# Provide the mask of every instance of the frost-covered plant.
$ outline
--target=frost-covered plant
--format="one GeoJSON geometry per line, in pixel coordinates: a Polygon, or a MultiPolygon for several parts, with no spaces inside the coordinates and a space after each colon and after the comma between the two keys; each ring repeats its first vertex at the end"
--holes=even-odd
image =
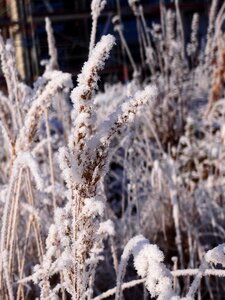
{"type": "Polygon", "coordinates": [[[55,43],[55,40],[52,27],[51,24],[51,22],[49,18],[46,18],[45,21],[46,25],[47,39],[48,37],[49,54],[50,58],[48,62],[47,61],[46,69],[49,70],[53,70],[58,69],[58,55],[55,43]]]}
{"type": "MultiPolygon", "coordinates": [[[[45,110],[50,106],[53,99],[57,94],[63,95],[68,92],[72,86],[71,75],[59,71],[47,72],[38,80],[33,89],[20,82],[17,73],[13,45],[8,43],[5,45],[1,37],[1,54],[2,66],[6,80],[9,92],[8,100],[10,104],[11,108],[8,112],[7,119],[3,118],[1,125],[8,146],[9,156],[8,160],[9,164],[5,161],[6,170],[2,172],[7,176],[3,179],[6,183],[8,178],[8,184],[4,189],[4,195],[2,199],[4,206],[1,227],[1,253],[5,253],[4,258],[0,260],[1,282],[1,286],[5,294],[7,293],[2,284],[5,278],[10,299],[12,299],[12,288],[10,275],[12,271],[16,240],[17,230],[18,214],[21,196],[24,192],[25,197],[32,206],[34,205],[34,199],[32,183],[33,176],[39,190],[44,191],[44,187],[43,180],[40,175],[39,166],[31,153],[36,135],[40,122],[45,110]]],[[[41,260],[41,249],[40,230],[38,226],[36,218],[33,222],[35,222],[36,239],[39,251],[39,257],[41,260]]]]}
{"type": "Polygon", "coordinates": [[[101,13],[105,7],[107,2],[106,0],[92,0],[91,5],[92,24],[92,27],[90,41],[89,52],[89,56],[90,56],[93,49],[95,45],[96,36],[97,26],[98,19],[101,13]]]}
{"type": "Polygon", "coordinates": [[[142,293],[158,299],[193,299],[202,292],[213,299],[224,294],[221,277],[225,276],[224,269],[214,269],[215,265],[224,266],[224,192],[225,125],[224,120],[224,4],[220,9],[218,1],[213,0],[206,43],[199,40],[198,31],[202,16],[194,14],[187,46],[185,42],[179,0],[167,10],[164,1],[160,1],[161,24],[147,25],[141,1],[133,0],[128,2],[136,19],[141,58],[139,63],[135,61],[124,34],[121,15],[113,18],[115,28],[128,56],[134,78],[127,84],[105,85],[104,91],[98,92],[99,75],[116,40],[110,35],[105,36],[96,44],[97,21],[107,1],[92,1],[91,9],[93,22],[89,57],[77,79],[77,86],[70,92],[73,87],[70,74],[59,71],[56,45],[50,20],[45,20],[50,57],[43,75],[37,79],[31,87],[21,82],[17,73],[14,47],[12,41],[3,42],[0,38],[0,52],[3,71],[9,94],[0,93],[0,141],[3,146],[0,150],[0,211],[1,217],[0,299],[29,299],[36,297],[43,299],[104,299],[111,296],[121,299],[124,293],[126,299],[140,299],[142,293]],[[71,115],[67,103],[68,97],[72,103],[71,115]],[[116,256],[122,252],[120,265],[116,256]],[[134,259],[133,264],[129,259],[131,253],[134,259]],[[144,283],[144,293],[139,286],[144,283]],[[135,274],[139,275],[141,279],[134,278],[135,274]]]}
{"type": "Polygon", "coordinates": [[[112,113],[109,119],[105,120],[96,127],[95,122],[96,117],[95,112],[95,106],[93,102],[93,95],[97,87],[98,71],[102,69],[112,47],[114,43],[114,38],[109,35],[103,37],[93,50],[88,61],[84,65],[81,73],[78,77],[78,86],[72,91],[71,96],[74,105],[73,118],[73,126],[69,139],[68,147],[61,148],[59,152],[59,162],[63,177],[66,183],[68,190],[68,202],[64,209],[57,210],[55,217],[55,223],[51,228],[47,241],[47,251],[42,265],[35,268],[35,278],[40,281],[40,286],[42,291],[41,298],[45,299],[50,292],[50,284],[49,279],[53,274],[61,272],[65,282],[61,288],[64,288],[72,295],[73,299],[87,299],[92,288],[93,282],[90,278],[91,274],[93,278],[95,267],[99,259],[97,254],[93,262],[92,256],[101,240],[101,235],[103,224],[99,223],[104,211],[104,205],[100,197],[98,196],[99,184],[107,169],[109,157],[109,146],[112,139],[125,124],[132,121],[134,116],[142,105],[156,96],[156,92],[154,88],[148,87],[144,91],[136,93],[133,98],[112,113]]]}
{"type": "Polygon", "coordinates": [[[190,43],[187,46],[187,51],[188,55],[192,58],[192,63],[193,65],[196,55],[196,53],[198,49],[198,43],[199,43],[198,39],[199,21],[199,14],[195,13],[193,16],[191,30],[192,30],[191,35],[190,43]]]}
{"type": "Polygon", "coordinates": [[[145,279],[145,285],[149,292],[152,297],[157,297],[157,299],[178,299],[178,297],[174,298],[175,294],[172,289],[172,277],[169,271],[165,267],[162,263],[164,259],[163,253],[160,251],[156,245],[151,245],[147,239],[140,235],[133,238],[128,242],[124,249],[119,267],[117,278],[117,283],[116,300],[121,299],[121,289],[122,281],[124,276],[126,265],[131,253],[134,257],[134,265],[138,275],[145,279]]]}

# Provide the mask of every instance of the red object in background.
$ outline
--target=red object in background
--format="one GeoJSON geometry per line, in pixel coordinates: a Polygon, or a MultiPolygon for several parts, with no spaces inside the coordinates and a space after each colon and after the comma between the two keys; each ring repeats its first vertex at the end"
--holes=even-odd
{"type": "Polygon", "coordinates": [[[127,65],[123,65],[123,76],[124,82],[127,82],[129,80],[129,76],[128,69],[127,65]]]}

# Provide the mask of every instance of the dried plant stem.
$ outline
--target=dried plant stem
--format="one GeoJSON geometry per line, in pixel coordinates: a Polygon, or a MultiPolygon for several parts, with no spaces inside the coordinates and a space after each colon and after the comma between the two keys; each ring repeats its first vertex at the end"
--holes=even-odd
{"type": "MultiPolygon", "coordinates": [[[[19,248],[18,236],[17,234],[16,246],[16,250],[18,265],[18,271],[20,270],[21,266],[21,256],[19,248]]],[[[25,300],[24,288],[22,286],[22,291],[21,300],[25,300]]]]}
{"type": "Polygon", "coordinates": [[[138,70],[135,63],[129,48],[127,43],[125,39],[122,31],[121,28],[118,28],[117,30],[119,34],[121,41],[125,50],[130,61],[131,65],[133,69],[133,72],[136,74],[138,74],[138,70]]]}
{"type": "Polygon", "coordinates": [[[179,4],[179,0],[175,0],[176,15],[177,23],[177,31],[179,35],[181,43],[182,50],[181,55],[182,53],[182,58],[185,59],[185,43],[184,32],[182,20],[179,4]]]}
{"type": "Polygon", "coordinates": [[[210,97],[208,103],[207,109],[205,114],[207,117],[212,109],[212,108],[216,101],[218,101],[223,94],[223,89],[225,81],[225,43],[223,40],[218,50],[216,64],[213,74],[213,82],[210,97]]]}
{"type": "Polygon", "coordinates": [[[59,121],[61,122],[63,130],[63,133],[65,144],[68,143],[68,137],[67,130],[69,126],[70,122],[70,117],[68,112],[66,116],[64,113],[65,109],[63,108],[65,104],[62,100],[61,97],[59,97],[57,103],[57,113],[59,117],[59,121]]]}
{"type": "MultiPolygon", "coordinates": [[[[9,220],[9,224],[13,224],[11,226],[10,242],[9,253],[9,270],[11,270],[13,254],[13,248],[16,231],[16,228],[18,216],[18,212],[19,200],[21,188],[22,174],[22,170],[20,170],[17,182],[16,191],[14,198],[15,199],[12,207],[13,215],[13,216],[12,220],[9,220]]],[[[9,231],[10,233],[10,230],[9,231]]]]}
{"type": "Polygon", "coordinates": [[[141,5],[139,10],[141,19],[143,26],[146,39],[147,43],[147,46],[150,47],[151,47],[151,41],[149,35],[148,28],[145,18],[143,11],[143,7],[141,5]]]}
{"type": "Polygon", "coordinates": [[[90,56],[92,51],[95,45],[96,34],[97,26],[98,18],[96,17],[94,17],[92,23],[91,35],[90,39],[89,54],[89,58],[90,56]]]}
{"type": "MultiPolygon", "coordinates": [[[[25,242],[23,250],[23,255],[21,265],[19,269],[19,278],[22,279],[24,271],[25,260],[27,251],[28,244],[29,238],[31,227],[31,225],[33,221],[33,216],[30,216],[28,221],[27,226],[25,238],[25,242]]],[[[19,283],[17,293],[17,300],[19,300],[20,299],[21,289],[23,289],[23,287],[21,283],[19,283]]]]}
{"type": "Polygon", "coordinates": [[[66,296],[65,287],[64,289],[63,284],[65,280],[63,274],[63,272],[60,272],[60,281],[62,288],[61,286],[62,300],[66,300],[67,299],[66,296]]]}
{"type": "Polygon", "coordinates": [[[8,254],[6,249],[5,248],[3,252],[1,252],[1,254],[3,262],[3,269],[6,285],[8,293],[9,300],[14,300],[13,293],[12,283],[11,280],[9,271],[8,266],[8,254]]]}
{"type": "Polygon", "coordinates": [[[205,57],[207,69],[210,65],[211,66],[214,56],[214,50],[213,52],[215,46],[213,42],[213,33],[215,25],[216,15],[217,10],[218,6],[218,0],[212,0],[209,17],[209,23],[207,31],[207,43],[205,49],[205,57]]]}
{"type": "MultiPolygon", "coordinates": [[[[200,269],[188,269],[184,270],[181,270],[171,271],[171,273],[174,277],[189,276],[194,276],[198,274],[199,270],[200,269]]],[[[127,282],[122,284],[122,290],[133,287],[140,284],[142,284],[147,280],[144,278],[142,279],[138,279],[127,282]]],[[[207,269],[203,274],[203,276],[218,276],[225,277],[225,270],[215,270],[207,269]]],[[[103,293],[98,296],[97,296],[92,300],[100,300],[113,296],[116,292],[116,287],[110,289],[103,293]]]]}
{"type": "Polygon", "coordinates": [[[111,246],[111,251],[113,259],[113,263],[116,274],[118,271],[118,267],[119,265],[117,256],[116,251],[115,243],[114,242],[113,237],[110,237],[109,239],[111,246]]]}
{"type": "Polygon", "coordinates": [[[92,24],[91,35],[90,39],[89,52],[89,58],[90,58],[93,48],[94,50],[96,37],[97,25],[98,19],[106,4],[106,0],[92,0],[91,2],[91,6],[92,24]]]}
{"type": "MultiPolygon", "coordinates": [[[[51,185],[54,186],[55,182],[54,174],[53,161],[53,156],[51,143],[51,139],[49,123],[48,113],[48,109],[45,109],[45,119],[46,129],[47,137],[48,143],[47,141],[48,149],[48,157],[49,161],[50,175],[51,185]]],[[[56,207],[56,198],[53,192],[52,196],[53,200],[53,204],[54,210],[56,207]]]]}
{"type": "MultiPolygon", "coordinates": [[[[6,244],[6,248],[9,249],[9,245],[12,232],[12,221],[14,208],[15,198],[15,192],[13,191],[12,197],[11,199],[12,205],[12,209],[10,209],[8,220],[8,229],[9,229],[7,233],[6,244]]],[[[15,185],[14,189],[15,191],[16,190],[17,182],[18,184],[17,178],[15,181],[15,185]]],[[[20,172],[22,171],[21,169],[20,172]]]]}
{"type": "Polygon", "coordinates": [[[51,22],[49,18],[45,18],[45,24],[47,35],[48,43],[48,47],[50,59],[47,66],[47,69],[52,70],[57,70],[58,68],[58,56],[57,49],[55,45],[55,40],[53,32],[53,30],[51,22]]]}
{"type": "MultiPolygon", "coordinates": [[[[133,280],[129,282],[123,283],[121,289],[122,287],[122,291],[123,290],[130,288],[131,288],[137,285],[142,284],[144,283],[145,279],[136,279],[138,280],[133,280]]],[[[116,291],[116,287],[115,287],[111,289],[110,289],[107,291],[92,299],[95,300],[101,300],[112,296],[115,295],[116,291]]]]}
{"type": "MultiPolygon", "coordinates": [[[[38,223],[36,218],[35,217],[33,224],[35,235],[36,241],[39,257],[40,263],[42,260],[44,251],[43,248],[43,244],[41,239],[40,228],[40,227],[38,223]]],[[[27,168],[27,173],[25,178],[26,182],[26,189],[28,201],[31,206],[34,207],[34,203],[33,190],[31,182],[31,177],[30,172],[27,168]]]]}
{"type": "MultiPolygon", "coordinates": [[[[8,234],[7,234],[8,218],[10,211],[10,202],[13,196],[13,192],[17,181],[15,179],[15,173],[13,177],[13,174],[10,179],[7,196],[6,198],[3,215],[1,233],[1,251],[2,255],[4,252],[6,256],[6,260],[4,261],[3,262],[3,257],[0,257],[0,286],[1,290],[3,286],[2,283],[2,270],[5,269],[5,276],[9,277],[8,264],[8,259],[6,251],[7,251],[7,244],[8,244],[7,240],[8,234]]],[[[11,288],[10,287],[7,283],[7,288],[11,288]]],[[[10,289],[8,292],[11,293],[10,289]]],[[[8,279],[5,280],[9,281],[8,279]]]]}
{"type": "Polygon", "coordinates": [[[199,288],[200,282],[206,270],[208,265],[206,261],[202,261],[204,262],[202,263],[194,280],[191,285],[187,294],[187,298],[188,298],[192,299],[194,296],[198,288],[199,288]]]}

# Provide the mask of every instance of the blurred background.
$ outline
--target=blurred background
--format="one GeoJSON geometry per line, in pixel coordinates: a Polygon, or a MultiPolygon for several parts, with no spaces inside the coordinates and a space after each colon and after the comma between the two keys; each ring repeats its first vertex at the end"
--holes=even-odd
{"type": "MultiPolygon", "coordinates": [[[[45,29],[45,17],[48,16],[52,22],[58,51],[60,69],[66,72],[72,73],[74,79],[75,79],[88,55],[89,41],[91,26],[91,21],[90,8],[91,0],[0,0],[0,28],[5,39],[12,38],[15,44],[18,69],[21,78],[29,84],[43,72],[43,68],[39,62],[48,58],[47,39],[45,29]]],[[[125,37],[129,45],[136,62],[138,63],[140,59],[135,17],[128,5],[128,0],[107,0],[107,5],[99,20],[98,25],[97,40],[103,34],[110,33],[117,35],[113,30],[112,17],[117,14],[121,15],[125,37]]],[[[200,37],[205,35],[207,27],[207,17],[211,1],[209,0],[180,0],[180,5],[187,41],[189,38],[192,14],[197,11],[200,15],[200,37]]],[[[130,71],[129,64],[118,39],[117,47],[114,48],[112,56],[103,74],[103,81],[117,82],[118,80],[123,81],[128,81],[130,71]]],[[[159,23],[159,0],[141,0],[149,27],[150,27],[152,22],[159,23]]],[[[164,0],[168,9],[174,7],[173,1],[169,0],[164,0]]],[[[4,80],[2,74],[0,76],[0,85],[4,85],[4,80]]]]}

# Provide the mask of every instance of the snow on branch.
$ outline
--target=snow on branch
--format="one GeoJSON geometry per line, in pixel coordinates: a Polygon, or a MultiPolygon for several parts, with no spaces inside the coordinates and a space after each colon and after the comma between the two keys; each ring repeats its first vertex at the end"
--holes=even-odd
{"type": "Polygon", "coordinates": [[[151,245],[148,240],[141,235],[138,235],[130,240],[125,247],[122,255],[117,277],[117,281],[116,300],[119,300],[121,297],[121,291],[122,283],[125,273],[126,266],[130,255],[132,254],[134,258],[134,265],[137,272],[142,278],[146,278],[145,285],[147,289],[152,297],[159,297],[156,299],[173,299],[180,299],[175,294],[172,288],[172,277],[170,271],[163,265],[164,256],[161,250],[155,245],[151,245]]]}
{"type": "Polygon", "coordinates": [[[105,7],[106,3],[107,3],[106,0],[92,0],[91,7],[91,13],[93,17],[94,18],[98,18],[101,12],[105,7]]]}
{"type": "Polygon", "coordinates": [[[91,5],[92,24],[92,27],[90,41],[89,52],[89,56],[90,56],[95,45],[96,34],[97,26],[97,22],[100,15],[102,11],[105,7],[106,3],[106,0],[92,0],[91,5]]]}
{"type": "Polygon", "coordinates": [[[124,103],[116,110],[108,116],[107,120],[104,121],[98,126],[96,135],[89,141],[90,147],[97,147],[96,143],[100,143],[104,144],[109,143],[114,136],[124,125],[133,121],[136,114],[138,114],[145,104],[155,100],[158,94],[156,86],[147,86],[143,91],[139,91],[135,93],[134,97],[130,99],[124,103]]]}
{"type": "Polygon", "coordinates": [[[58,69],[58,57],[57,50],[56,48],[54,35],[52,26],[51,22],[49,18],[45,18],[45,26],[47,34],[48,46],[49,53],[50,59],[46,67],[47,70],[54,70],[58,69]]]}
{"type": "MultiPolygon", "coordinates": [[[[97,183],[103,175],[108,165],[108,152],[110,143],[113,137],[128,123],[134,121],[134,116],[138,113],[145,103],[155,100],[157,93],[156,87],[145,87],[145,90],[136,93],[133,99],[130,99],[120,107],[117,109],[104,121],[95,129],[90,128],[90,123],[86,123],[84,118],[81,123],[79,115],[78,120],[79,127],[75,124],[74,134],[78,143],[72,144],[70,141],[70,148],[76,156],[79,168],[78,171],[83,180],[82,185],[91,187],[95,186],[95,189],[89,189],[89,193],[95,191],[97,183]]],[[[80,190],[84,191],[82,186],[80,190]]]]}
{"type": "Polygon", "coordinates": [[[11,176],[15,178],[15,180],[18,175],[18,171],[21,169],[28,167],[30,170],[35,180],[36,185],[38,190],[41,191],[44,189],[44,182],[41,176],[41,174],[38,165],[36,161],[33,157],[30,152],[22,152],[20,153],[19,153],[14,163],[12,170],[12,174],[11,176]]]}
{"type": "Polygon", "coordinates": [[[224,268],[225,266],[225,243],[219,245],[213,249],[208,251],[205,256],[206,261],[209,263],[217,264],[221,264],[224,268]]]}
{"type": "MultiPolygon", "coordinates": [[[[93,108],[93,97],[94,91],[98,88],[97,83],[99,78],[98,73],[104,66],[106,60],[109,56],[109,53],[113,46],[115,42],[115,38],[111,35],[107,35],[102,37],[101,41],[97,44],[88,60],[84,65],[81,73],[78,77],[78,86],[72,91],[71,96],[72,101],[74,105],[73,118],[74,127],[71,134],[69,138],[69,148],[71,152],[75,157],[76,162],[78,165],[77,173],[82,177],[83,173],[80,167],[82,163],[81,155],[83,154],[87,139],[89,137],[95,132],[95,126],[96,120],[95,111],[93,108]]],[[[87,161],[86,157],[83,161],[87,161]]]]}
{"type": "Polygon", "coordinates": [[[79,108],[78,112],[82,111],[82,105],[87,105],[85,101],[89,100],[89,102],[92,98],[94,90],[98,89],[97,82],[99,78],[98,72],[103,69],[106,59],[108,59],[110,51],[115,43],[115,38],[110,34],[102,37],[99,43],[95,47],[91,54],[91,56],[88,60],[84,65],[80,74],[77,79],[78,85],[71,93],[71,99],[73,102],[75,109],[78,101],[78,108],[79,108]]]}
{"type": "Polygon", "coordinates": [[[33,102],[25,118],[24,125],[21,129],[16,143],[16,150],[26,150],[30,145],[37,130],[38,124],[40,119],[44,112],[44,110],[50,106],[52,99],[57,93],[62,92],[67,92],[71,87],[72,89],[72,84],[71,75],[67,73],[63,73],[59,71],[52,71],[49,75],[49,81],[45,88],[42,92],[33,102]]]}
{"type": "MultiPolygon", "coordinates": [[[[186,298],[183,299],[191,300],[194,299],[194,296],[197,291],[198,288],[202,278],[206,271],[208,266],[208,264],[212,263],[215,264],[221,264],[224,268],[225,266],[225,244],[222,244],[216,247],[211,250],[207,251],[203,260],[199,268],[198,272],[195,277],[195,278],[192,283],[187,294],[186,298]]],[[[219,273],[215,275],[218,276],[219,273]]]]}

